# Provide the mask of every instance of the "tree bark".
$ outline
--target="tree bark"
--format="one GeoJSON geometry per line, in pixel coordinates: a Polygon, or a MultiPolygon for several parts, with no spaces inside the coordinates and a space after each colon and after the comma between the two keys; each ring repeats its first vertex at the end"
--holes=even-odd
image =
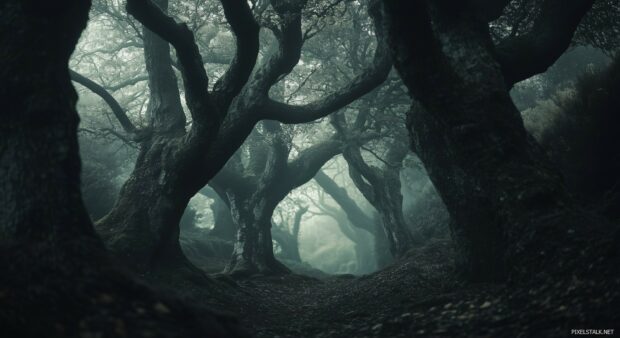
{"type": "Polygon", "coordinates": [[[418,1],[404,2],[391,0],[383,2],[394,62],[401,77],[411,93],[423,106],[411,110],[408,125],[415,148],[453,218],[452,232],[460,252],[458,266],[465,275],[474,280],[500,280],[511,274],[522,277],[533,271],[541,271],[544,264],[549,264],[561,246],[578,248],[576,233],[582,231],[588,216],[575,210],[562,184],[561,179],[538,146],[526,133],[519,113],[509,96],[506,82],[489,34],[487,22],[477,21],[464,5],[450,5],[442,2],[418,1]],[[550,244],[549,238],[556,238],[561,245],[550,244]],[[405,16],[404,13],[415,13],[415,17],[405,16]]]}
{"type": "MultiPolygon", "coordinates": [[[[179,242],[179,222],[188,203],[193,194],[193,184],[183,175],[191,175],[192,163],[182,160],[187,156],[199,156],[197,149],[192,149],[186,146],[185,130],[185,116],[181,104],[176,77],[173,70],[169,44],[147,28],[144,28],[144,51],[146,67],[149,77],[150,98],[147,110],[148,124],[148,135],[140,144],[140,150],[136,164],[130,177],[120,191],[118,200],[110,213],[97,223],[97,228],[110,250],[139,273],[150,274],[176,269],[197,281],[206,280],[206,276],[189,261],[182,252],[179,242]]],[[[155,2],[163,12],[167,12],[168,0],[156,0],[155,2]]]]}
{"type": "Polygon", "coordinates": [[[81,200],[79,176],[81,167],[78,154],[77,129],[79,119],[75,110],[77,95],[69,79],[68,60],[87,21],[87,14],[90,7],[89,1],[73,4],[63,0],[56,9],[53,5],[38,5],[30,1],[5,1],[0,6],[0,36],[3,48],[0,56],[2,77],[6,82],[0,88],[1,97],[5,103],[0,116],[0,167],[1,189],[0,200],[3,207],[0,213],[0,238],[4,244],[34,241],[59,241],[83,238],[95,247],[95,252],[101,245],[94,232],[81,200]],[[44,11],[50,11],[49,18],[40,14],[44,11]],[[39,41],[37,48],[32,48],[33,41],[39,41]]]}
{"type": "Polygon", "coordinates": [[[262,123],[267,142],[261,143],[269,149],[264,165],[250,160],[249,173],[243,174],[245,170],[239,170],[239,159],[229,162],[229,168],[223,169],[211,183],[227,195],[231,213],[238,228],[235,246],[231,260],[225,272],[236,275],[269,274],[286,273],[290,271],[274,258],[271,230],[273,212],[279,203],[294,189],[308,182],[325,163],[341,151],[340,141],[329,139],[302,151],[294,161],[288,161],[290,147],[278,122],[271,121],[262,123]],[[262,168],[257,174],[250,169],[262,168]]]}
{"type": "Polygon", "coordinates": [[[96,233],[81,200],[80,187],[80,165],[77,137],[78,116],[75,107],[77,96],[69,77],[68,60],[87,21],[91,1],[64,1],[46,2],[18,0],[0,2],[0,75],[4,81],[0,88],[0,100],[5,103],[0,111],[0,231],[0,294],[3,309],[0,313],[0,325],[5,335],[19,337],[43,337],[116,336],[120,326],[125,335],[134,337],[242,336],[231,320],[205,312],[198,314],[178,301],[165,298],[156,294],[115,268],[96,233]]]}
{"type": "Polygon", "coordinates": [[[231,212],[234,220],[238,227],[238,232],[230,263],[226,268],[224,272],[232,275],[241,277],[258,274],[270,274],[268,275],[289,273],[291,271],[276,259],[273,252],[273,246],[271,232],[271,218],[277,204],[264,198],[252,199],[259,196],[254,195],[248,199],[240,198],[238,196],[231,198],[231,212]]]}

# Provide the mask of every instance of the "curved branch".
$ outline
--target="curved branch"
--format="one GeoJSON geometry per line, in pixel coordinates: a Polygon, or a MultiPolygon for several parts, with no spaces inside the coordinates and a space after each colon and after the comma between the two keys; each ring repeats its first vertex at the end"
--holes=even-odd
{"type": "Polygon", "coordinates": [[[505,39],[497,47],[497,56],[504,75],[506,84],[510,87],[516,83],[539,73],[545,72],[566,50],[570,45],[574,34],[583,17],[592,7],[594,0],[546,0],[542,5],[541,11],[529,33],[505,39]]]}
{"type": "Polygon", "coordinates": [[[288,164],[287,176],[290,176],[296,187],[303,185],[315,176],[316,172],[329,160],[342,152],[342,144],[340,140],[333,138],[327,140],[303,150],[296,158],[288,164]]]}
{"type": "Polygon", "coordinates": [[[287,124],[304,123],[313,121],[326,116],[335,111],[342,108],[351,103],[360,97],[370,92],[386,80],[392,67],[392,63],[383,28],[383,18],[379,9],[375,5],[370,7],[369,12],[373,19],[377,45],[371,66],[353,79],[349,84],[329,95],[316,101],[303,105],[292,105],[268,99],[264,105],[263,110],[263,118],[276,120],[287,124]]]}
{"type": "Polygon", "coordinates": [[[156,5],[150,0],[127,0],[127,11],[146,27],[171,44],[175,48],[180,65],[185,87],[186,102],[191,113],[195,125],[206,130],[211,130],[219,125],[219,118],[210,101],[210,96],[208,92],[208,77],[202,62],[202,57],[195,42],[194,33],[184,24],[179,24],[171,17],[167,15],[156,5]]]}
{"type": "Polygon", "coordinates": [[[78,73],[70,69],[70,76],[72,80],[82,85],[94,93],[99,96],[106,102],[121,125],[124,130],[128,133],[133,134],[137,132],[137,129],[129,119],[126,114],[125,110],[121,107],[117,100],[106,90],[101,86],[93,81],[78,73]]]}
{"type": "Polygon", "coordinates": [[[271,29],[275,34],[278,44],[278,50],[270,56],[267,60],[257,71],[252,80],[252,86],[258,89],[263,96],[267,97],[271,87],[283,76],[291,72],[300,60],[303,43],[302,22],[302,10],[305,5],[306,1],[300,1],[297,3],[288,3],[283,0],[273,0],[272,5],[277,14],[280,19],[280,27],[271,29]]]}
{"type": "Polygon", "coordinates": [[[236,39],[236,53],[226,73],[218,80],[214,86],[214,92],[216,92],[218,105],[225,112],[235,96],[237,96],[249,78],[256,63],[259,50],[259,27],[246,0],[221,0],[226,18],[236,39]]]}

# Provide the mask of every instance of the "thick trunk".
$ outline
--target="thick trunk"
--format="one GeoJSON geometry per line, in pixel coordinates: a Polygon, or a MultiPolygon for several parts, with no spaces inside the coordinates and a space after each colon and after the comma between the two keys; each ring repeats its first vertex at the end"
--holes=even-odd
{"type": "MultiPolygon", "coordinates": [[[[124,185],[112,210],[97,223],[97,229],[111,252],[141,274],[155,273],[175,269],[197,280],[204,280],[203,274],[186,259],[179,244],[180,221],[189,200],[200,187],[202,180],[200,176],[194,176],[194,183],[189,180],[191,170],[199,170],[200,166],[187,160],[188,154],[197,155],[201,150],[189,148],[185,134],[185,115],[181,104],[177,82],[172,66],[169,43],[163,40],[156,34],[144,28],[144,51],[145,63],[149,78],[150,95],[147,112],[149,126],[140,145],[140,152],[132,174],[124,185]]],[[[165,12],[168,7],[168,0],[156,0],[155,3],[165,12]]]]}
{"type": "Polygon", "coordinates": [[[0,87],[0,100],[5,103],[0,112],[0,236],[0,293],[1,297],[0,325],[4,335],[15,337],[45,337],[118,336],[121,322],[123,335],[134,337],[159,336],[163,337],[216,336],[242,336],[229,319],[218,318],[210,313],[192,314],[193,310],[178,301],[156,294],[117,270],[106,254],[103,244],[97,236],[81,200],[79,175],[80,169],[77,138],[78,115],[75,110],[76,94],[69,79],[68,60],[87,21],[90,1],[65,1],[45,2],[20,0],[0,2],[0,77],[5,81],[0,87]]]}
{"type": "Polygon", "coordinates": [[[537,145],[528,137],[519,113],[510,99],[491,41],[486,23],[478,22],[465,12],[454,14],[446,4],[440,5],[418,1],[409,3],[390,1],[385,4],[393,54],[396,66],[405,84],[423,107],[411,109],[409,124],[415,150],[423,161],[431,178],[441,195],[454,221],[452,231],[459,250],[459,267],[470,279],[493,280],[504,278],[510,271],[526,274],[536,268],[523,266],[549,263],[559,245],[550,245],[549,238],[561,238],[567,248],[577,240],[577,232],[585,231],[583,214],[570,210],[573,206],[564,190],[559,175],[548,165],[548,161],[537,145]],[[417,13],[414,21],[400,13],[417,13]]]}
{"type": "Polygon", "coordinates": [[[164,272],[174,269],[196,280],[204,280],[204,275],[188,261],[181,249],[179,242],[179,222],[191,196],[191,189],[179,189],[188,183],[183,177],[183,169],[178,166],[184,162],[177,160],[178,152],[168,137],[144,142],[134,170],[120,192],[118,200],[111,212],[98,222],[96,226],[106,245],[121,261],[129,265],[139,273],[146,274],[164,272]]]}
{"type": "MultiPolygon", "coordinates": [[[[350,240],[354,243],[354,250],[356,258],[356,273],[361,274],[370,273],[377,270],[377,260],[375,259],[376,241],[375,235],[382,236],[385,241],[386,237],[381,233],[373,234],[353,225],[350,221],[348,214],[340,210],[328,213],[335,219],[342,233],[350,240]]],[[[376,226],[372,229],[380,230],[380,226],[376,226]]]]}
{"type": "Polygon", "coordinates": [[[231,212],[233,219],[238,226],[237,236],[233,252],[230,263],[225,269],[225,273],[237,276],[249,276],[257,274],[270,275],[287,273],[291,271],[281,263],[277,261],[273,253],[273,248],[271,232],[271,218],[275,208],[275,204],[263,199],[257,203],[251,203],[247,200],[231,198],[231,212]]]}
{"type": "Polygon", "coordinates": [[[79,176],[80,164],[78,153],[77,128],[79,121],[75,108],[77,96],[69,78],[68,59],[87,20],[87,14],[90,4],[87,0],[82,4],[70,4],[63,2],[57,10],[51,5],[42,4],[38,5],[30,1],[4,1],[0,6],[0,41],[2,45],[0,72],[4,81],[0,88],[0,97],[4,103],[0,117],[0,203],[0,239],[4,244],[35,240],[51,241],[82,238],[100,249],[100,244],[94,233],[89,219],[81,200],[79,176]],[[38,14],[47,10],[51,11],[49,18],[38,14]],[[33,41],[39,41],[37,48],[33,48],[33,41]],[[65,24],[57,26],[64,19],[65,24]]]}

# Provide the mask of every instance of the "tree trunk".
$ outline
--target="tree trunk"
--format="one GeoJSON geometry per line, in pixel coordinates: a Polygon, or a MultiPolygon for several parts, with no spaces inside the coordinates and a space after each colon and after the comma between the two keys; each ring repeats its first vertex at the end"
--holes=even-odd
{"type": "Polygon", "coordinates": [[[416,245],[420,245],[421,241],[419,237],[414,237],[410,232],[405,222],[402,205],[403,199],[400,189],[400,183],[399,170],[384,170],[384,184],[378,189],[374,189],[377,191],[374,205],[380,216],[389,245],[390,251],[394,257],[401,257],[412,248],[416,245]]]}
{"type": "Polygon", "coordinates": [[[291,271],[277,260],[273,253],[273,246],[271,232],[271,219],[274,209],[277,204],[261,198],[257,203],[253,203],[245,199],[231,198],[231,212],[233,219],[238,226],[237,236],[230,263],[223,272],[236,276],[244,277],[257,274],[270,275],[288,273],[291,271]]]}
{"type": "Polygon", "coordinates": [[[415,150],[419,155],[453,218],[452,231],[459,250],[459,268],[470,278],[476,280],[498,280],[513,272],[525,275],[550,261],[560,246],[550,245],[549,238],[554,238],[567,247],[577,242],[577,232],[585,231],[586,214],[571,210],[574,206],[566,194],[559,175],[551,167],[546,157],[525,131],[519,112],[512,102],[485,22],[476,21],[475,15],[456,5],[456,9],[448,5],[422,1],[403,2],[387,1],[385,5],[387,25],[390,31],[390,42],[396,67],[409,90],[424,107],[412,109],[409,118],[409,126],[415,150]],[[416,18],[402,15],[404,13],[416,13],[416,18]]]}
{"type": "MultiPolygon", "coordinates": [[[[177,82],[172,66],[169,43],[144,27],[144,52],[146,68],[148,73],[150,94],[147,112],[149,126],[140,144],[140,152],[132,174],[122,188],[113,209],[97,223],[97,228],[110,251],[138,272],[149,276],[163,272],[168,275],[170,269],[179,269],[174,275],[186,275],[196,281],[206,281],[204,274],[189,262],[183,253],[179,244],[180,221],[187,204],[201,183],[201,175],[196,174],[200,167],[187,158],[201,156],[199,149],[188,147],[185,131],[185,115],[181,104],[177,82]],[[194,183],[188,178],[194,176],[194,183]]],[[[168,0],[156,0],[155,2],[165,13],[168,8],[168,0]]]]}
{"type": "Polygon", "coordinates": [[[128,264],[139,273],[144,274],[163,272],[176,268],[199,281],[205,276],[189,262],[182,252],[179,242],[179,222],[191,196],[187,191],[178,191],[186,185],[182,176],[183,171],[178,160],[179,153],[175,145],[170,146],[171,141],[166,137],[160,140],[156,139],[143,144],[133,172],[121,190],[118,200],[111,212],[97,223],[97,229],[109,249],[124,262],[128,264]]]}
{"type": "Polygon", "coordinates": [[[90,1],[64,1],[46,2],[18,0],[0,2],[0,77],[5,81],[0,88],[0,99],[4,104],[0,113],[0,237],[0,296],[3,309],[0,313],[0,325],[4,335],[15,337],[42,337],[117,336],[119,325],[126,336],[136,337],[240,336],[232,321],[203,312],[198,315],[178,301],[158,295],[117,270],[107,255],[103,244],[97,236],[81,199],[80,188],[80,166],[77,137],[78,117],[75,107],[77,96],[69,77],[68,60],[87,21],[90,1]]]}

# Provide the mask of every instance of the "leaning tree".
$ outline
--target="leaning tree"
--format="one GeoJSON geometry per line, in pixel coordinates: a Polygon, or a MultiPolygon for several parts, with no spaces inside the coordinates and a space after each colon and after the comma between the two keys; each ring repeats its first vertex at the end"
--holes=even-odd
{"type": "Polygon", "coordinates": [[[316,193],[317,198],[311,198],[313,205],[320,211],[319,215],[326,215],[334,219],[342,233],[353,242],[356,259],[357,273],[369,273],[389,264],[391,260],[389,256],[389,244],[376,215],[369,216],[362,209],[356,200],[348,193],[347,189],[341,186],[331,177],[322,170],[315,175],[314,180],[321,190],[316,193]],[[327,200],[325,194],[329,195],[336,205],[335,206],[327,200]]]}

